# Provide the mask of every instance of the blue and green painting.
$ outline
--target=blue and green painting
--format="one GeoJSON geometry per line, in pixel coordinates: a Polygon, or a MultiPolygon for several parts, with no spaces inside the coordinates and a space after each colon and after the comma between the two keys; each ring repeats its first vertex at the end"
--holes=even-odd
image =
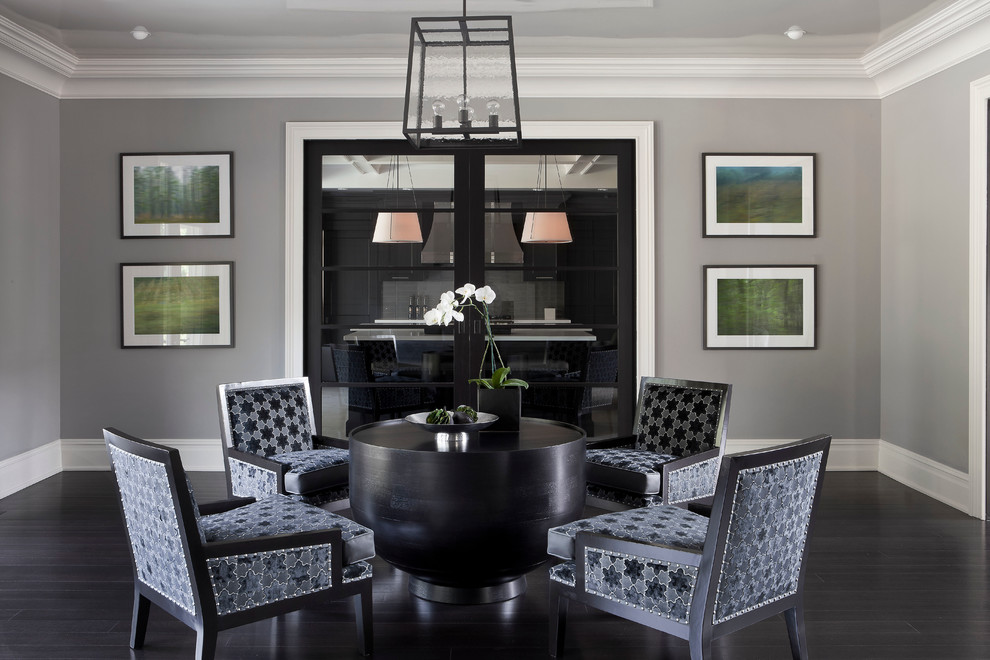
{"type": "Polygon", "coordinates": [[[716,170],[716,199],[717,209],[716,222],[722,224],[753,223],[802,223],[802,168],[797,166],[718,166],[716,170]]]}

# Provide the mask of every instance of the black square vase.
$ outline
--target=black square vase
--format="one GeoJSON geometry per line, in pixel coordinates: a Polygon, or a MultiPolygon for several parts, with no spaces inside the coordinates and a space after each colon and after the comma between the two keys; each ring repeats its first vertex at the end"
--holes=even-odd
{"type": "Polygon", "coordinates": [[[521,409],[521,387],[511,387],[499,389],[478,389],[478,411],[498,415],[499,419],[490,427],[485,430],[498,431],[518,432],[520,427],[521,409]]]}

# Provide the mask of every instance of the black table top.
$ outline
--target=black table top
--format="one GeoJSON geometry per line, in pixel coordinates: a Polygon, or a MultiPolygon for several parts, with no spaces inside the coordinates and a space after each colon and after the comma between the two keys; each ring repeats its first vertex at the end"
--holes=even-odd
{"type": "Polygon", "coordinates": [[[456,448],[452,446],[453,442],[438,442],[436,434],[404,420],[389,420],[368,424],[354,429],[348,436],[353,441],[389,449],[426,452],[445,452],[453,450],[459,452],[482,452],[535,450],[564,444],[583,439],[586,433],[579,427],[557,421],[523,417],[521,421],[519,433],[483,431],[467,434],[466,441],[458,442],[456,448]]]}

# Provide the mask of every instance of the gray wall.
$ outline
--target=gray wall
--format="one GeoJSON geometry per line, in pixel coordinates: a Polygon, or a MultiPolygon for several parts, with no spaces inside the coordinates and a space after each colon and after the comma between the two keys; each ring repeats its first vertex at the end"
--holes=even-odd
{"type": "MultiPolygon", "coordinates": [[[[281,375],[283,368],[283,279],[284,121],[397,120],[401,115],[401,101],[289,100],[68,100],[62,102],[62,319],[62,438],[95,438],[107,423],[150,438],[217,438],[215,386],[221,382],[281,375]],[[120,349],[118,263],[228,258],[236,262],[236,348],[193,350],[120,349]],[[119,239],[118,158],[119,152],[206,150],[234,150],[236,239],[119,239]]],[[[658,375],[732,381],[735,387],[729,435],[735,438],[792,438],[827,431],[841,438],[877,438],[879,429],[879,101],[710,100],[523,100],[524,119],[651,119],[657,122],[658,152],[658,375]],[[705,151],[818,152],[818,239],[701,239],[701,153],[705,151]],[[701,334],[701,269],[704,264],[807,264],[819,264],[819,349],[811,351],[703,351],[701,334]]]]}
{"type": "Polygon", "coordinates": [[[882,439],[959,470],[968,471],[968,358],[969,150],[969,83],[990,74],[990,54],[973,58],[882,100],[882,223],[881,276],[883,299],[882,324],[882,439]]]}
{"type": "Polygon", "coordinates": [[[0,76],[0,421],[0,461],[59,439],[59,121],[59,102],[46,94],[4,76],[0,76]]]}

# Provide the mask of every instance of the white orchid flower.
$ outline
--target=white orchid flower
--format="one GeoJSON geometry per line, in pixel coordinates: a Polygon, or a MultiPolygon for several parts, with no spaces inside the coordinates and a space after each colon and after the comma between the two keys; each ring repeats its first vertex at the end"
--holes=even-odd
{"type": "Polygon", "coordinates": [[[475,293],[476,289],[475,285],[469,283],[465,283],[461,288],[456,289],[456,293],[462,297],[461,304],[463,304],[475,293]]]}
{"type": "Polygon", "coordinates": [[[441,313],[438,309],[434,308],[427,311],[424,316],[424,320],[427,326],[438,325],[441,321],[441,313]]]}
{"type": "Polygon", "coordinates": [[[485,304],[489,304],[495,300],[496,296],[495,292],[491,287],[487,285],[476,290],[474,295],[476,299],[485,303],[485,304]]]}
{"type": "Polygon", "coordinates": [[[453,305],[456,300],[456,295],[452,291],[448,291],[441,294],[440,303],[441,305],[446,304],[453,305]]]}

